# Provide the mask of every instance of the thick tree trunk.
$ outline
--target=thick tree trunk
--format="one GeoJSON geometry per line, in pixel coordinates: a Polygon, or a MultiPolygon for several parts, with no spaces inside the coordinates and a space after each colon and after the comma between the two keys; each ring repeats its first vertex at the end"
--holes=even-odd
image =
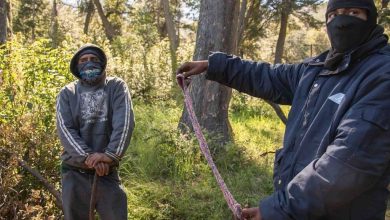
{"type": "Polygon", "coordinates": [[[161,0],[161,5],[164,11],[165,23],[167,30],[168,36],[170,43],[171,64],[172,68],[172,79],[174,82],[176,78],[175,75],[175,71],[177,68],[177,49],[179,45],[179,37],[177,33],[173,17],[171,12],[170,11],[169,0],[161,0]]]}
{"type": "Polygon", "coordinates": [[[8,21],[7,14],[7,5],[6,0],[0,0],[0,44],[4,44],[7,40],[7,19],[8,21]]]}
{"type": "MultiPolygon", "coordinates": [[[[207,59],[210,51],[223,51],[229,53],[236,53],[237,49],[238,17],[239,1],[233,0],[202,0],[201,3],[195,53],[193,59],[196,60],[202,60],[207,59]]],[[[228,119],[228,109],[231,96],[231,89],[218,83],[205,80],[204,74],[193,77],[192,82],[189,88],[191,97],[194,101],[194,109],[199,121],[200,125],[215,137],[219,143],[225,143],[231,140],[232,136],[232,132],[230,123],[228,119]]],[[[188,128],[192,129],[187,112],[184,108],[179,127],[184,131],[188,128]]]]}
{"type": "Polygon", "coordinates": [[[99,16],[101,19],[103,26],[106,35],[110,42],[111,41],[117,36],[117,33],[110,22],[109,22],[107,17],[105,16],[102,5],[101,5],[99,0],[93,0],[94,3],[98,12],[99,16]]]}
{"type": "Polygon", "coordinates": [[[89,31],[89,26],[93,16],[95,10],[93,0],[89,0],[87,7],[87,13],[85,19],[84,27],[83,32],[87,35],[89,31]]]}

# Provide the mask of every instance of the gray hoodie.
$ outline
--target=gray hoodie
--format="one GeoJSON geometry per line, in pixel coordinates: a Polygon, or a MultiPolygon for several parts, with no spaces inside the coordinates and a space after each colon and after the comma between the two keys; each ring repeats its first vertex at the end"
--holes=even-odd
{"type": "MultiPolygon", "coordinates": [[[[57,98],[57,131],[64,151],[61,157],[64,163],[73,166],[86,169],[88,167],[83,163],[88,155],[95,152],[103,152],[118,164],[128,147],[135,124],[133,111],[130,93],[125,82],[121,79],[116,77],[106,77],[101,82],[96,85],[92,86],[85,83],[80,80],[77,80],[65,86],[60,92],[57,98]]],[[[76,68],[78,57],[81,51],[93,48],[103,50],[94,45],[86,45],[77,52],[72,59],[70,67],[71,71],[76,77],[80,79],[76,68]]],[[[103,51],[104,63],[108,62],[107,61],[103,51]]]]}

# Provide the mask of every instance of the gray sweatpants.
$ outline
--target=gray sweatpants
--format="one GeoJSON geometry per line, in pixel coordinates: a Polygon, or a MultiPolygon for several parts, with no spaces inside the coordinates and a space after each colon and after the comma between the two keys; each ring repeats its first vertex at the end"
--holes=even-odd
{"type": "MultiPolygon", "coordinates": [[[[62,197],[64,216],[65,220],[89,220],[89,205],[94,174],[83,173],[76,170],[67,170],[62,172],[62,197]]],[[[96,210],[101,220],[127,220],[127,197],[120,185],[119,177],[117,171],[113,171],[107,176],[98,177],[97,183],[96,200],[96,210]]]]}

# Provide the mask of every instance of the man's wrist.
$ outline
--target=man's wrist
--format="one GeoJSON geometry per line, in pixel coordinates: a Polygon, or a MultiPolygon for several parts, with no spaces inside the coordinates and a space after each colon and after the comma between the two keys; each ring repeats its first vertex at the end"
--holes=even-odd
{"type": "Polygon", "coordinates": [[[112,162],[116,162],[118,163],[120,159],[117,155],[114,154],[109,151],[105,151],[104,155],[108,158],[112,160],[111,161],[110,163],[112,162]]]}

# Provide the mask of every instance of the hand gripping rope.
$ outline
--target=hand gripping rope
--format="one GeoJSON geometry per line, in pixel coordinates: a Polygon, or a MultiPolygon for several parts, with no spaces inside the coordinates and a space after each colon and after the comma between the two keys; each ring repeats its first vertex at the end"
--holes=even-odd
{"type": "Polygon", "coordinates": [[[209,166],[210,167],[217,182],[230,209],[234,215],[237,219],[241,219],[241,206],[233,197],[233,196],[228,189],[215,164],[211,156],[209,148],[195,114],[193,108],[193,102],[188,90],[187,87],[184,76],[180,74],[177,77],[177,81],[183,92],[185,100],[186,107],[193,127],[197,138],[199,142],[201,152],[202,152],[206,159],[209,166]]]}

